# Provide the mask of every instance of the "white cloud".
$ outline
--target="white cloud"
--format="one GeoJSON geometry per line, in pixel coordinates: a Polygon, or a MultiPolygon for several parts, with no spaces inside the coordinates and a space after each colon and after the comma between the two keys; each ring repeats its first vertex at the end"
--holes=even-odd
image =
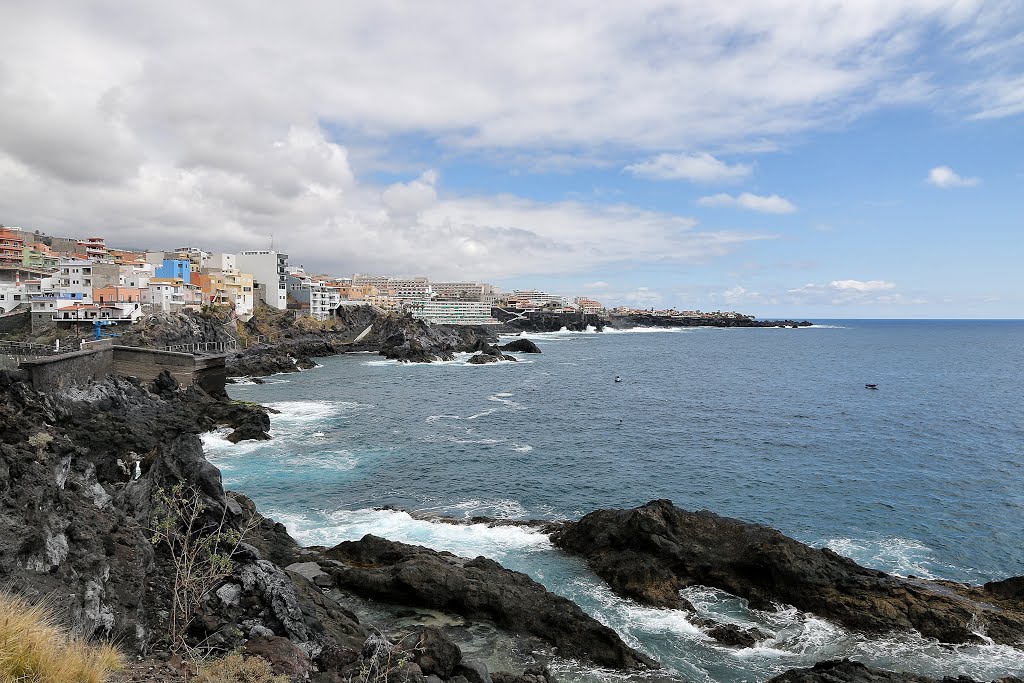
{"type": "Polygon", "coordinates": [[[384,190],[381,196],[384,205],[392,216],[404,217],[416,215],[436,202],[437,198],[436,185],[439,177],[436,171],[430,170],[425,172],[417,179],[408,183],[394,183],[384,190]]]}
{"type": "Polygon", "coordinates": [[[895,292],[896,284],[885,280],[854,280],[833,280],[828,285],[810,284],[788,290],[778,298],[785,303],[789,304],[815,306],[897,306],[926,304],[928,300],[919,296],[895,292]]]}
{"type": "Polygon", "coordinates": [[[797,207],[789,201],[775,194],[768,196],[763,196],[745,192],[737,196],[723,193],[702,197],[697,200],[698,205],[708,207],[737,207],[767,213],[791,213],[797,211],[797,207]]]}
{"type": "Polygon", "coordinates": [[[112,243],[143,248],[168,248],[182,242],[196,242],[215,250],[265,247],[273,234],[276,246],[307,267],[332,272],[425,273],[439,277],[497,279],[535,273],[579,272],[623,261],[690,263],[707,261],[767,235],[737,231],[699,230],[695,219],[618,204],[595,204],[576,201],[537,202],[510,195],[467,197],[440,197],[438,173],[430,170],[407,182],[394,183],[382,189],[359,182],[348,165],[346,148],[327,140],[319,129],[293,127],[279,140],[271,140],[261,148],[255,139],[245,153],[274,163],[231,169],[228,163],[197,162],[186,169],[145,163],[129,181],[100,187],[52,177],[13,158],[0,155],[0,215],[15,215],[25,227],[43,226],[49,234],[78,234],[83,226],[95,226],[112,243]]]}
{"type": "MultiPolygon", "coordinates": [[[[764,2],[605,3],[481,2],[456,7],[420,2],[397,8],[377,3],[268,4],[257,12],[241,2],[126,3],[114,12],[101,0],[0,3],[0,24],[6,28],[0,68],[0,218],[52,234],[100,231],[114,244],[158,247],[193,240],[218,248],[264,246],[273,232],[297,260],[312,266],[496,277],[545,270],[574,272],[620,260],[695,262],[713,258],[762,235],[697,229],[691,219],[619,204],[562,201],[534,202],[507,196],[447,197],[433,168],[464,155],[515,160],[517,167],[568,168],[647,158],[634,166],[697,179],[746,174],[745,164],[727,164],[709,155],[657,157],[664,150],[719,150],[722,155],[773,149],[782,138],[847,119],[891,102],[894,89],[921,99],[935,96],[918,75],[933,68],[929,27],[968,51],[1014,30],[1011,21],[983,21],[980,0],[863,0],[848,3],[764,2]],[[360,159],[385,159],[405,174],[402,183],[374,184],[349,152],[358,148],[360,159]]],[[[1015,44],[964,66],[980,111],[1013,112],[1017,98],[993,103],[988,67],[1015,44]]],[[[739,195],[756,210],[792,211],[785,198],[739,195]]],[[[1001,83],[1017,84],[1018,74],[999,72],[1001,83]]]]}
{"type": "Polygon", "coordinates": [[[830,283],[830,287],[839,290],[850,290],[860,292],[869,292],[894,289],[896,285],[891,282],[880,280],[861,281],[857,280],[835,280],[830,283]]]}
{"type": "Polygon", "coordinates": [[[597,282],[588,283],[583,285],[583,288],[588,290],[599,289],[604,289],[609,287],[609,283],[604,281],[595,281],[597,282]]]}
{"type": "Polygon", "coordinates": [[[661,180],[683,179],[701,182],[729,182],[747,177],[753,170],[752,165],[742,164],[730,165],[705,152],[700,154],[661,154],[646,161],[625,166],[625,170],[639,177],[661,180]]]}
{"type": "Polygon", "coordinates": [[[930,169],[927,181],[934,186],[942,188],[961,187],[968,187],[977,185],[980,181],[978,178],[970,177],[961,177],[948,166],[941,166],[930,169]]]}

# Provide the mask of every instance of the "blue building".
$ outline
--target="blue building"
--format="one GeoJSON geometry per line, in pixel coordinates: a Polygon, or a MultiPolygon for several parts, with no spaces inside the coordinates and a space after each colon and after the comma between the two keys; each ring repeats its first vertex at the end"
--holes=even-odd
{"type": "Polygon", "coordinates": [[[153,275],[158,278],[180,278],[186,283],[190,283],[191,263],[189,260],[168,260],[164,259],[160,267],[156,268],[153,275]]]}

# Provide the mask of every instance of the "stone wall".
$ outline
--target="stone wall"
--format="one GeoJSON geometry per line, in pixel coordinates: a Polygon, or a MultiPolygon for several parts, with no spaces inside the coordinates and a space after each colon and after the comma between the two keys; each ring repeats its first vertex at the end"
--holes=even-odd
{"type": "Polygon", "coordinates": [[[79,384],[111,374],[136,377],[144,382],[150,382],[166,369],[183,387],[196,383],[213,396],[223,394],[226,380],[225,356],[215,356],[198,358],[189,354],[111,345],[100,348],[23,361],[20,367],[29,372],[33,386],[38,390],[57,393],[71,384],[79,384]]]}
{"type": "Polygon", "coordinates": [[[111,374],[113,365],[113,348],[80,351],[54,356],[45,357],[23,361],[19,367],[29,372],[34,389],[48,393],[61,391],[71,384],[81,383],[111,374]]]}
{"type": "Polygon", "coordinates": [[[21,329],[29,325],[31,313],[27,308],[25,311],[9,315],[0,316],[0,333],[7,334],[21,329]]]}
{"type": "Polygon", "coordinates": [[[162,371],[167,370],[182,386],[192,384],[196,358],[190,354],[145,349],[133,347],[113,346],[113,374],[136,377],[145,382],[153,381],[162,371]]]}

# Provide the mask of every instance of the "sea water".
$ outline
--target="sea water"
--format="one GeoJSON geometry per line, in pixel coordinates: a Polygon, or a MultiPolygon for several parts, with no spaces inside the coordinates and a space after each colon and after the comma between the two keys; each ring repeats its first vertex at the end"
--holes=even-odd
{"type": "MultiPolygon", "coordinates": [[[[630,507],[663,497],[686,509],[702,509],[769,525],[813,546],[827,546],[868,566],[895,573],[978,583],[1024,573],[1024,321],[833,321],[807,328],[645,330],[532,335],[544,352],[493,365],[468,365],[468,353],[444,364],[399,364],[367,353],[325,358],[316,369],[228,387],[231,396],[272,406],[272,442],[229,444],[217,433],[206,437],[207,452],[230,488],[244,492],[306,544],[332,544],[370,533],[470,556],[484,555],[525,573],[568,598],[688,681],[755,681],[827,658],[850,657],[869,664],[933,675],[965,674],[984,679],[1024,672],[1024,652],[1001,646],[944,646],[910,635],[869,639],[783,605],[769,611],[752,611],[740,600],[704,587],[688,589],[685,596],[703,612],[720,620],[756,626],[771,636],[754,648],[729,649],[710,640],[679,611],[648,608],[617,597],[579,561],[553,548],[544,535],[524,528],[434,524],[382,506],[467,517],[574,519],[596,508],[630,507]]],[[[560,661],[556,673],[569,680],[610,680],[614,674],[560,661]]]]}

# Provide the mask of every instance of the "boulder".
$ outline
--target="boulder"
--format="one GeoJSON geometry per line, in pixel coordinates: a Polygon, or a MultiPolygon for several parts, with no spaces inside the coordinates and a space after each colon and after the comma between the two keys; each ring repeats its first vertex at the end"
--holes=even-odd
{"type": "Polygon", "coordinates": [[[504,351],[524,353],[532,353],[537,354],[541,353],[541,349],[531,340],[526,338],[520,338],[498,347],[499,348],[504,351]]]}
{"type": "Polygon", "coordinates": [[[452,676],[462,660],[462,654],[460,648],[442,631],[434,627],[427,627],[420,631],[416,644],[413,648],[415,661],[425,675],[435,675],[442,679],[448,679],[452,676]]]}
{"type": "Polygon", "coordinates": [[[676,592],[683,587],[698,585],[713,586],[748,600],[754,609],[770,609],[778,601],[835,621],[855,630],[877,633],[917,630],[923,635],[947,643],[983,642],[978,625],[998,644],[1018,645],[1024,641],[1024,606],[1005,601],[999,606],[989,601],[998,592],[1014,594],[1016,584],[1011,582],[987,589],[901,578],[862,566],[828,549],[814,549],[771,528],[719,516],[708,511],[690,512],[674,507],[669,500],[657,500],[632,510],[598,510],[553,532],[551,538],[557,546],[582,557],[618,594],[660,607],[684,607],[676,592]]]}
{"type": "Polygon", "coordinates": [[[261,657],[267,661],[275,674],[286,675],[295,680],[302,680],[307,678],[313,667],[312,663],[308,654],[288,639],[283,637],[273,636],[258,636],[247,640],[244,649],[245,655],[261,657]]]}

